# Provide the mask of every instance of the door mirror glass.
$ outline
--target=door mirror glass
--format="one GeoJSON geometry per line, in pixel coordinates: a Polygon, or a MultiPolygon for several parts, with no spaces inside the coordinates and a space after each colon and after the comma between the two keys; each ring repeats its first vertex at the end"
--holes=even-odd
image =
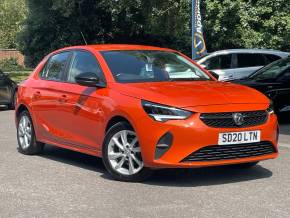
{"type": "Polygon", "coordinates": [[[95,73],[89,72],[85,72],[87,73],[82,73],[76,76],[75,75],[75,80],[77,84],[84,86],[91,87],[105,87],[105,85],[101,85],[100,80],[100,79],[95,73]]]}

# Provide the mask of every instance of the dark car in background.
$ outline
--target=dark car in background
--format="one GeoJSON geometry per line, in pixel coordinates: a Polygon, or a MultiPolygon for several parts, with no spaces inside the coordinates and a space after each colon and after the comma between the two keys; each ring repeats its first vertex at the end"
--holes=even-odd
{"type": "Polygon", "coordinates": [[[273,102],[274,109],[277,113],[286,112],[290,112],[290,57],[278,60],[258,70],[245,79],[236,80],[230,81],[232,82],[248,86],[253,88],[263,93],[269,97],[273,102]]]}
{"type": "Polygon", "coordinates": [[[14,109],[16,100],[17,98],[17,83],[12,80],[5,74],[0,70],[0,106],[4,105],[8,106],[9,109],[14,109]]]}

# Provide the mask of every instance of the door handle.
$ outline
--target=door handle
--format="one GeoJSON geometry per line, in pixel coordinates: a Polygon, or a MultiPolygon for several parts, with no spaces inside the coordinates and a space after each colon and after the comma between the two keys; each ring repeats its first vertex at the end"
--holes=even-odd
{"type": "Polygon", "coordinates": [[[60,99],[59,97],[59,102],[62,103],[64,103],[68,101],[67,96],[68,95],[61,95],[60,99]]]}
{"type": "Polygon", "coordinates": [[[35,100],[36,99],[37,99],[41,97],[41,92],[40,91],[36,91],[33,96],[35,100]]]}

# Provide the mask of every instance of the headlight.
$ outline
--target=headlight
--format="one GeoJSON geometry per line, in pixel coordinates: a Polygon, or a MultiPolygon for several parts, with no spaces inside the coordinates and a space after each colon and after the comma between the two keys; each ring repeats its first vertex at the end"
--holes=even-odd
{"type": "Polygon", "coordinates": [[[164,122],[170,120],[182,120],[186,119],[193,114],[192,113],[192,112],[176,108],[158,104],[142,100],[142,105],[145,111],[151,117],[155,120],[157,121],[164,122]]]}
{"type": "Polygon", "coordinates": [[[270,114],[274,114],[275,113],[274,109],[274,105],[272,99],[270,102],[269,108],[268,106],[267,112],[270,114]]]}

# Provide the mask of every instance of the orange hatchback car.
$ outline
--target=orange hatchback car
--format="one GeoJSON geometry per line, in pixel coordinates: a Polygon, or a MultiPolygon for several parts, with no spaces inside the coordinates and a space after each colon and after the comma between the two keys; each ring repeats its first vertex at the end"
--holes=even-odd
{"type": "Polygon", "coordinates": [[[277,157],[278,123],[269,100],[262,94],[248,87],[218,81],[189,58],[175,50],[146,46],[124,45],[91,45],[65,48],[51,53],[41,61],[30,77],[19,86],[16,113],[17,136],[20,152],[29,155],[37,154],[42,151],[45,143],[103,158],[104,166],[115,179],[125,181],[140,181],[148,177],[155,168],[190,168],[223,165],[231,165],[242,168],[254,166],[260,161],[277,157]]]}

